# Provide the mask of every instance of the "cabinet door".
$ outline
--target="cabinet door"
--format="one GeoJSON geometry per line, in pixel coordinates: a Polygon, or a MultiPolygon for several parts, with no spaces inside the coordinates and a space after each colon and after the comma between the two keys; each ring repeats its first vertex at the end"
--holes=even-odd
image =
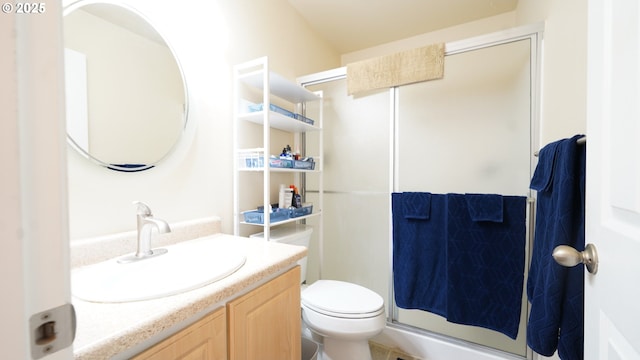
{"type": "Polygon", "coordinates": [[[298,266],[254,290],[232,301],[227,304],[229,330],[228,334],[229,348],[229,360],[263,359],[296,360],[301,359],[301,337],[300,280],[300,268],[298,266]]]}
{"type": "Polygon", "coordinates": [[[213,312],[197,322],[131,359],[134,360],[227,360],[226,341],[226,313],[224,307],[213,312]]]}

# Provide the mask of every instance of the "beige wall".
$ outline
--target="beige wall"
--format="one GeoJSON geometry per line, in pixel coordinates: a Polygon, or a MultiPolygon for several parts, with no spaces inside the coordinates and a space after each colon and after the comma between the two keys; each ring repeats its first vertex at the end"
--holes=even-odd
{"type": "Polygon", "coordinates": [[[517,23],[522,24],[545,21],[543,65],[541,126],[540,143],[543,145],[561,138],[569,137],[578,133],[586,133],[586,79],[587,49],[586,45],[587,35],[587,3],[582,0],[566,0],[562,1],[540,0],[520,0],[516,13],[517,23]]]}
{"type": "Polygon", "coordinates": [[[515,11],[449,28],[342,55],[341,61],[343,66],[351,62],[413,48],[437,42],[451,42],[519,26],[544,22],[545,26],[543,59],[542,98],[540,141],[542,145],[558,139],[586,132],[586,18],[587,4],[582,0],[553,1],[549,0],[520,0],[515,11]]]}
{"type": "Polygon", "coordinates": [[[342,55],[342,64],[345,65],[352,62],[414,48],[423,46],[434,43],[458,41],[485,34],[511,28],[516,25],[515,18],[515,12],[510,12],[499,15],[436,31],[419,35],[374,47],[342,55]]]}
{"type": "Polygon", "coordinates": [[[125,0],[126,4],[146,15],[177,53],[185,74],[189,93],[189,126],[185,140],[173,156],[156,168],[140,173],[122,173],[104,169],[83,158],[70,148],[68,152],[70,231],[72,240],[135,229],[135,209],[131,203],[135,200],[147,202],[157,216],[172,222],[217,215],[223,217],[222,231],[232,233],[232,97],[232,66],[237,63],[266,55],[270,57],[272,69],[290,78],[339,66],[339,55],[307,27],[285,0],[269,1],[235,0],[162,2],[147,0],[125,0]]]}

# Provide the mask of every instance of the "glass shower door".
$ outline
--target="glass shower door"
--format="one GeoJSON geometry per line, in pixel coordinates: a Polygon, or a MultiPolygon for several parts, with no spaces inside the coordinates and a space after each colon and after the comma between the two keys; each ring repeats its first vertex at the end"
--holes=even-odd
{"type": "MultiPolygon", "coordinates": [[[[509,195],[529,196],[531,133],[531,88],[530,39],[446,56],[444,79],[403,86],[397,88],[397,142],[395,191],[423,191],[435,193],[487,193],[509,195]]],[[[523,295],[518,336],[515,341],[500,333],[482,328],[449,323],[443,317],[424,311],[395,308],[394,321],[399,323],[458,338],[524,356],[526,352],[525,332],[527,301],[523,295]]]]}
{"type": "MultiPolygon", "coordinates": [[[[323,91],[324,147],[324,169],[323,243],[314,237],[309,248],[308,281],[312,282],[320,278],[342,280],[359,284],[378,292],[388,305],[392,300],[390,191],[461,192],[494,193],[529,196],[533,129],[532,72],[531,38],[463,51],[445,57],[445,75],[443,79],[348,96],[344,76],[332,77],[307,86],[311,91],[323,91]]],[[[443,318],[424,311],[400,309],[394,306],[389,317],[393,323],[414,330],[441,334],[526,357],[525,329],[526,319],[526,300],[523,295],[520,330],[516,341],[491,330],[449,323],[443,318]]],[[[309,202],[313,202],[318,186],[309,178],[306,195],[309,202]]],[[[313,153],[318,146],[311,139],[307,144],[308,152],[313,153]]]]}
{"type": "MultiPolygon", "coordinates": [[[[388,305],[389,289],[389,192],[390,140],[389,135],[391,104],[388,90],[374,91],[362,96],[347,96],[346,79],[341,79],[306,87],[312,91],[322,91],[324,100],[323,117],[324,150],[323,169],[324,185],[323,208],[323,243],[319,244],[317,239],[313,238],[309,249],[308,272],[308,281],[312,282],[320,278],[347,281],[364,286],[380,294],[388,305]]],[[[318,186],[310,176],[306,184],[308,201],[315,202],[318,186]]],[[[307,143],[308,152],[314,154],[318,145],[310,138],[307,143]]],[[[308,224],[315,225],[316,219],[309,219],[308,224]]]]}

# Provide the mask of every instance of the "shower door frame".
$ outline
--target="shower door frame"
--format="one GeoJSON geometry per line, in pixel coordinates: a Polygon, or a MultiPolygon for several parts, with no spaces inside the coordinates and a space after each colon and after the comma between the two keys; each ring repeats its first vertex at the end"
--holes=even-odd
{"type": "MultiPolygon", "coordinates": [[[[530,64],[531,68],[530,89],[530,174],[534,172],[537,161],[535,154],[540,147],[539,140],[540,124],[542,61],[544,23],[537,23],[452,42],[445,43],[445,57],[453,55],[523,40],[530,40],[530,64]]],[[[446,341],[463,342],[466,346],[475,347],[501,352],[503,351],[482,345],[472,343],[465,340],[404,324],[396,320],[398,316],[398,309],[394,300],[393,275],[393,258],[391,198],[389,197],[389,273],[389,299],[387,317],[387,326],[408,330],[417,331],[426,335],[441,337],[446,341]]],[[[390,113],[389,118],[389,134],[390,138],[389,147],[389,194],[398,191],[398,171],[399,143],[397,130],[399,118],[397,87],[389,88],[390,113]]],[[[296,81],[302,86],[311,86],[347,78],[346,67],[342,67],[300,77],[296,81]]],[[[529,225],[529,239],[527,254],[530,254],[533,236],[533,227],[529,225]]],[[[526,359],[533,359],[535,354],[527,347],[526,352],[526,359]]],[[[323,255],[320,250],[320,274],[322,274],[323,255]]],[[[533,214],[534,202],[529,201],[529,213],[533,214]]],[[[530,265],[526,258],[526,267],[530,265]]],[[[527,313],[530,308],[527,302],[527,313]]],[[[519,355],[507,353],[514,356],[519,355]]]]}

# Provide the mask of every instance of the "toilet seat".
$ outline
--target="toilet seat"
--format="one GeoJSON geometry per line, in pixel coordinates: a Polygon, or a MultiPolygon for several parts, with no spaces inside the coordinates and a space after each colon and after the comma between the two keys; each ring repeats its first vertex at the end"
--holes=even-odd
{"type": "Polygon", "coordinates": [[[384,301],[381,296],[367,288],[351,283],[333,280],[318,280],[312,284],[305,290],[301,293],[301,301],[302,305],[310,310],[329,316],[341,318],[360,319],[374,317],[378,316],[384,312],[384,301]]]}

